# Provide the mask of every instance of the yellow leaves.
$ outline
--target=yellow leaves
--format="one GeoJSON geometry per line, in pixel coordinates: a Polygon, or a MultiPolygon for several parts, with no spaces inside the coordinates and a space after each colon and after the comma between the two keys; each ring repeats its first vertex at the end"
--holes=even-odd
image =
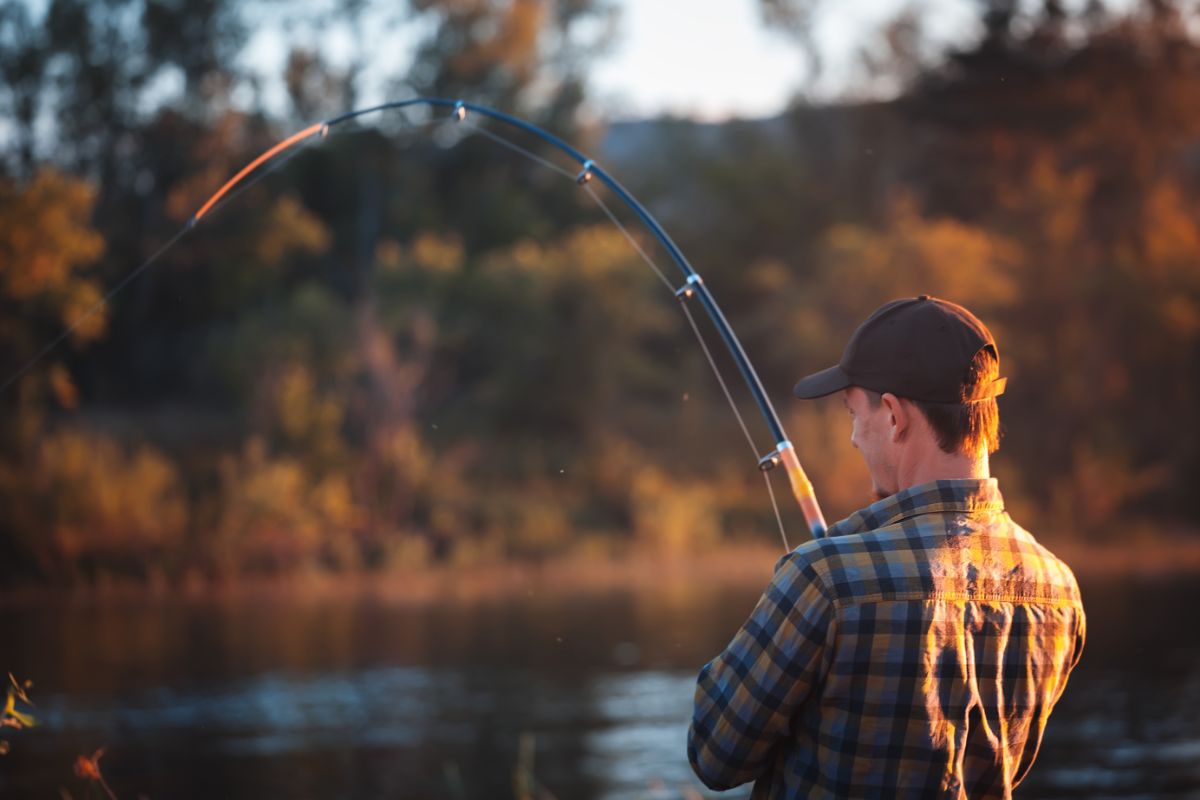
{"type": "Polygon", "coordinates": [[[974,303],[995,307],[1010,304],[1017,297],[1017,287],[1011,272],[1020,254],[1015,245],[994,233],[947,218],[929,219],[921,216],[910,198],[901,197],[894,204],[888,226],[881,231],[850,225],[835,226],[826,238],[826,257],[830,265],[830,280],[870,295],[872,308],[889,299],[920,293],[928,293],[968,305],[974,303]]]}
{"type": "Polygon", "coordinates": [[[95,189],[88,183],[50,169],[43,169],[24,187],[0,180],[0,277],[5,295],[21,302],[37,295],[60,290],[71,282],[76,271],[93,263],[104,250],[103,241],[90,225],[90,218],[95,199],[95,189]]]}
{"type": "MultiPolygon", "coordinates": [[[[622,334],[631,337],[670,330],[679,322],[675,311],[655,290],[661,290],[650,272],[620,232],[610,225],[579,227],[551,241],[526,239],[483,257],[481,273],[510,285],[535,314],[561,314],[553,323],[561,333],[572,329],[587,337],[595,325],[608,329],[619,328],[622,334]]],[[[659,267],[675,269],[665,262],[659,267]]]]}
{"type": "Polygon", "coordinates": [[[580,227],[561,238],[548,243],[530,239],[522,240],[506,250],[489,256],[487,268],[491,270],[507,271],[539,278],[567,280],[579,278],[596,279],[617,275],[626,280],[638,280],[642,272],[635,269],[638,265],[637,257],[619,231],[610,225],[580,227]]]}
{"type": "Polygon", "coordinates": [[[87,182],[50,169],[43,169],[25,186],[0,179],[0,297],[27,304],[41,301],[57,315],[62,326],[79,325],[71,337],[78,344],[95,339],[105,330],[105,316],[102,309],[85,317],[101,298],[101,287],[94,281],[80,277],[79,273],[94,263],[104,251],[103,241],[92,227],[90,219],[95,199],[95,189],[87,182]]]}
{"type": "Polygon", "coordinates": [[[330,234],[326,226],[293,198],[284,196],[273,203],[265,221],[260,225],[259,234],[254,246],[254,255],[259,262],[268,267],[277,265],[289,252],[319,253],[329,246],[330,234]]]}
{"type": "Polygon", "coordinates": [[[62,321],[68,327],[72,328],[71,339],[79,345],[98,337],[102,334],[106,325],[106,315],[103,308],[97,308],[97,304],[103,299],[99,285],[92,281],[76,280],[66,285],[61,293],[62,321]]]}
{"type": "MultiPolygon", "coordinates": [[[[32,687],[32,681],[28,680],[20,682],[9,671],[8,676],[9,682],[5,704],[3,709],[0,713],[0,729],[7,728],[18,730],[34,727],[38,724],[34,717],[29,713],[17,708],[18,701],[27,706],[33,705],[28,696],[27,690],[32,687]]],[[[8,755],[10,747],[8,740],[0,740],[0,756],[8,755]]]]}
{"type": "Polygon", "coordinates": [[[316,473],[330,468],[342,452],[341,428],[345,415],[345,408],[335,394],[330,393],[323,395],[319,392],[311,368],[299,363],[284,365],[278,372],[264,379],[262,396],[267,407],[266,412],[274,421],[274,427],[289,446],[302,448],[312,459],[311,465],[316,473]]]}
{"type": "Polygon", "coordinates": [[[304,487],[303,472],[298,463],[288,458],[269,459],[265,442],[256,436],[246,443],[240,461],[227,460],[224,466],[230,482],[243,486],[242,497],[251,509],[262,509],[285,508],[295,502],[304,487]]]}
{"type": "Polygon", "coordinates": [[[501,510],[495,531],[513,546],[527,553],[550,553],[571,539],[573,527],[562,499],[544,487],[533,485],[518,496],[508,492],[495,493],[493,503],[484,507],[485,515],[496,517],[495,505],[499,505],[501,510]]]}
{"type": "Polygon", "coordinates": [[[297,552],[310,550],[319,530],[306,508],[309,483],[300,463],[290,458],[268,458],[265,445],[260,439],[253,439],[246,446],[240,458],[228,457],[222,465],[221,517],[218,526],[218,534],[236,551],[247,551],[269,547],[288,560],[292,560],[297,552]]]}
{"type": "Polygon", "coordinates": [[[297,368],[291,371],[284,377],[278,395],[278,402],[276,408],[280,425],[283,431],[290,436],[299,437],[309,428],[314,414],[312,399],[312,379],[309,371],[297,368]]]}
{"type": "MultiPolygon", "coordinates": [[[[457,237],[443,236],[433,232],[423,232],[417,236],[411,247],[410,259],[414,266],[427,272],[439,274],[450,274],[461,270],[464,260],[464,250],[461,242],[457,237]]],[[[399,267],[399,260],[395,262],[399,267]]]]}
{"type": "Polygon", "coordinates": [[[606,225],[579,228],[573,231],[552,250],[556,260],[565,261],[567,269],[572,269],[589,278],[599,278],[614,274],[624,275],[626,279],[645,274],[643,266],[625,238],[615,227],[606,225]]]}
{"type": "Polygon", "coordinates": [[[489,264],[489,269],[508,269],[518,272],[535,274],[546,273],[549,260],[546,249],[536,240],[526,239],[515,244],[507,251],[500,255],[494,255],[488,260],[495,263],[489,264]]]}
{"type": "Polygon", "coordinates": [[[365,514],[355,499],[346,474],[335,472],[316,480],[299,460],[286,456],[271,456],[263,440],[255,437],[247,443],[240,455],[227,457],[222,463],[217,533],[220,543],[217,556],[231,564],[289,566],[313,562],[322,544],[341,541],[365,524],[365,514]]]}
{"type": "Polygon", "coordinates": [[[928,218],[920,214],[913,199],[903,196],[895,200],[885,228],[845,224],[833,226],[825,237],[820,254],[820,278],[804,294],[802,303],[796,307],[790,326],[793,335],[830,359],[839,357],[844,340],[844,332],[884,302],[901,297],[926,293],[965,305],[984,315],[1017,302],[1022,251],[1015,243],[991,231],[948,218],[928,218]]]}
{"type": "Polygon", "coordinates": [[[38,441],[31,470],[39,479],[39,499],[52,504],[54,515],[48,532],[62,554],[69,557],[130,547],[162,546],[179,539],[186,525],[187,508],[175,466],[155,449],[144,445],[128,455],[114,439],[102,435],[74,429],[63,429],[44,436],[38,441]]]}
{"type": "Polygon", "coordinates": [[[294,365],[286,370],[279,382],[276,398],[276,410],[281,428],[286,435],[297,440],[303,438],[314,431],[335,431],[341,424],[344,412],[337,403],[330,399],[317,397],[314,380],[310,370],[300,365],[294,365]]]}
{"type": "Polygon", "coordinates": [[[703,484],[680,484],[656,466],[643,466],[634,474],[631,507],[635,532],[640,540],[669,554],[682,554],[689,550],[703,549],[717,542],[720,537],[720,513],[711,488],[703,484]]]}
{"type": "MultiPolygon", "coordinates": [[[[484,262],[484,273],[521,280],[526,294],[537,298],[530,300],[541,308],[554,307],[551,298],[586,294],[582,312],[602,326],[611,326],[635,318],[640,331],[660,331],[669,329],[677,320],[672,308],[646,288],[654,281],[652,274],[639,258],[622,234],[611,225],[580,227],[551,242],[523,240],[504,250],[487,255],[484,262]]],[[[674,268],[668,264],[659,264],[663,268],[674,268]]]]}
{"type": "Polygon", "coordinates": [[[182,532],[186,524],[188,511],[175,465],[156,450],[143,446],[127,461],[124,490],[115,493],[120,499],[108,508],[112,520],[121,519],[145,542],[157,545],[168,545],[182,532]]]}
{"type": "MultiPolygon", "coordinates": [[[[9,682],[5,704],[0,716],[0,728],[10,728],[18,730],[37,726],[36,720],[32,715],[17,708],[17,701],[29,706],[33,705],[26,692],[32,685],[31,681],[18,682],[11,672],[8,674],[9,682]]],[[[9,746],[7,741],[0,741],[0,756],[8,753],[9,746]]]]}
{"type": "Polygon", "coordinates": [[[403,426],[383,436],[381,441],[373,443],[373,449],[383,465],[389,468],[398,477],[409,483],[422,483],[433,477],[433,467],[432,454],[426,444],[411,426],[403,426]]]}
{"type": "Polygon", "coordinates": [[[313,487],[311,494],[311,504],[316,512],[327,524],[343,529],[351,527],[362,521],[361,511],[353,498],[349,484],[343,476],[331,475],[324,478],[313,487]]]}

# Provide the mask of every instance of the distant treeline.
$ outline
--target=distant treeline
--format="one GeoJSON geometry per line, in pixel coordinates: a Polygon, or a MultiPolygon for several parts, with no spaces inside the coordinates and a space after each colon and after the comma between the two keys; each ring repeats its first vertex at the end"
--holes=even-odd
{"type": "MultiPolygon", "coordinates": [[[[305,150],[197,228],[0,396],[0,581],[68,582],[118,578],[161,581],[317,570],[361,571],[571,554],[617,555],[637,546],[677,552],[740,540],[771,540],[775,521],[749,451],[676,304],[625,239],[576,184],[480,136],[422,119],[376,118],[305,150]]],[[[1014,515],[1046,539],[1193,534],[1191,485],[1200,474],[1200,426],[1192,420],[1200,382],[1200,50],[1196,14],[1164,0],[1147,1],[1125,16],[983,2],[979,38],[933,61],[895,65],[908,82],[894,101],[795,108],[779,118],[709,127],[657,120],[609,165],[660,217],[722,303],[781,411],[831,518],[867,502],[867,483],[839,403],[798,404],[786,398],[796,376],[834,361],[857,321],[890,298],[929,292],[971,306],[996,332],[1009,385],[1001,406],[1006,437],[993,463],[1014,515]]],[[[230,174],[290,130],[353,106],[361,65],[335,69],[318,50],[293,48],[280,81],[291,103],[285,119],[239,110],[259,79],[238,67],[249,24],[231,3],[55,0],[41,19],[15,3],[0,13],[0,94],[10,111],[0,188],[0,380],[14,373],[170,237],[230,174]]],[[[589,48],[579,44],[604,9],[585,3],[413,3],[425,31],[406,85],[423,94],[467,97],[536,121],[588,152],[598,152],[605,133],[580,124],[589,48]]],[[[374,19],[375,5],[349,2],[336,19],[353,27],[374,19]]],[[[770,447],[748,398],[740,396],[763,451],[770,447]]],[[[784,508],[795,541],[800,517],[784,508]]],[[[672,266],[643,238],[659,266],[672,266]]]]}

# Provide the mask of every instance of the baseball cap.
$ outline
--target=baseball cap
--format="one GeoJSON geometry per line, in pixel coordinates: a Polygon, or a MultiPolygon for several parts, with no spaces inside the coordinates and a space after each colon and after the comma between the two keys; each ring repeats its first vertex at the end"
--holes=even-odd
{"type": "Polygon", "coordinates": [[[923,402],[956,404],[993,398],[1003,393],[1007,378],[1002,378],[980,385],[966,383],[969,367],[979,350],[990,347],[998,362],[1000,357],[994,339],[984,324],[963,306],[926,295],[892,301],[877,309],[853,334],[838,364],[805,377],[796,384],[793,394],[804,399],[818,398],[853,386],[923,402]]]}

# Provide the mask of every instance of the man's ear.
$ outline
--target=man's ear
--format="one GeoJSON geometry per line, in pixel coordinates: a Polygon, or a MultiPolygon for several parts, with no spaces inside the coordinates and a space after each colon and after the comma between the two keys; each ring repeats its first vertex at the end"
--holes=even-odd
{"type": "Polygon", "coordinates": [[[881,402],[889,416],[890,432],[892,442],[898,442],[902,441],[910,425],[911,420],[909,408],[896,395],[884,392],[881,396],[881,402]]]}

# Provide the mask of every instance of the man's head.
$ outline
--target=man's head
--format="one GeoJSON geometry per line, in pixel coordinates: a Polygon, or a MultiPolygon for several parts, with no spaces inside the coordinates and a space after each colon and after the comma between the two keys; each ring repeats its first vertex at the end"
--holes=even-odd
{"type": "Polygon", "coordinates": [[[841,391],[853,421],[852,441],[866,460],[878,495],[893,494],[911,473],[923,475],[932,469],[935,477],[958,477],[953,474],[938,475],[936,470],[952,468],[957,460],[983,460],[999,446],[999,414],[995,398],[1004,391],[1006,379],[999,377],[999,354],[994,340],[984,324],[962,306],[924,296],[893,301],[878,309],[856,330],[837,365],[801,379],[794,391],[799,398],[815,398],[841,391]]]}

